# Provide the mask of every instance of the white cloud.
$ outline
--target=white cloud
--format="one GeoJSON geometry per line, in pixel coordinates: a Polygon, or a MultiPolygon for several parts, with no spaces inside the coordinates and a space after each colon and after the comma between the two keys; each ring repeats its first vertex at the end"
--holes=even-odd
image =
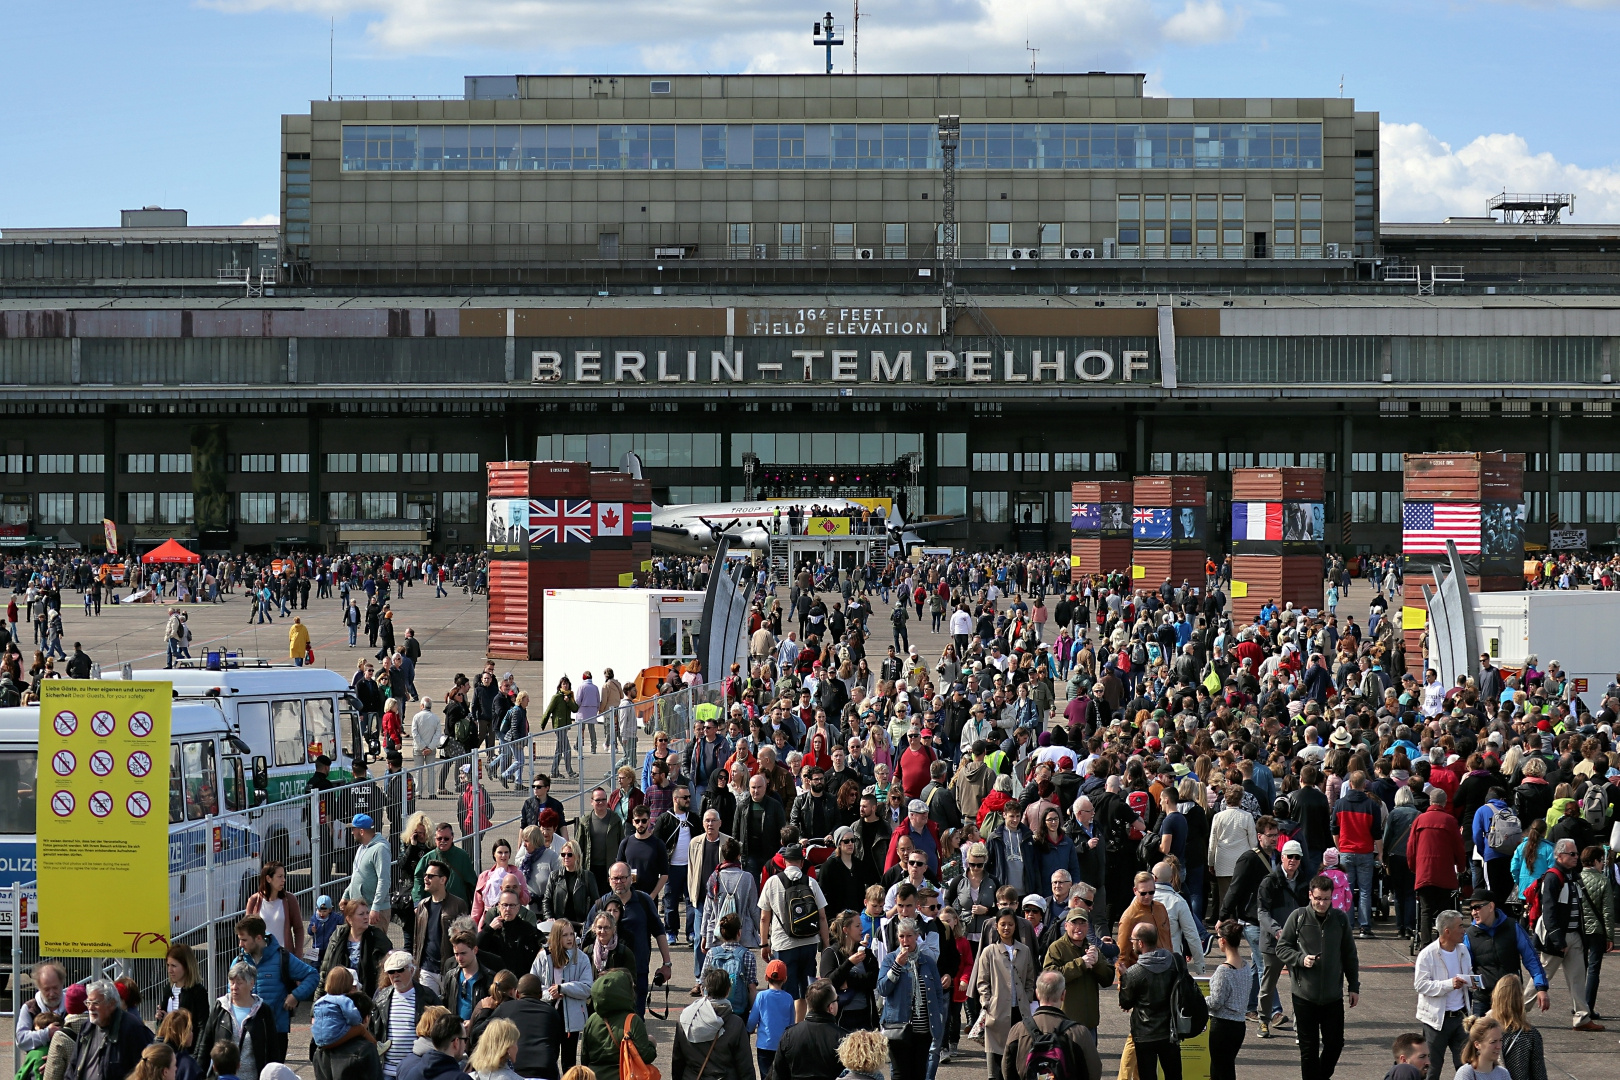
{"type": "MultiPolygon", "coordinates": [[[[207,6],[234,13],[275,10],[366,19],[366,35],[378,47],[393,54],[456,54],[471,48],[533,53],[530,70],[580,65],[573,53],[586,49],[611,56],[606,66],[624,69],[626,57],[643,71],[820,71],[825,54],[811,45],[808,23],[816,11],[764,0],[692,0],[678,5],[662,0],[247,0],[201,0],[207,6]]],[[[867,71],[1020,71],[1028,67],[1026,40],[1040,49],[1038,67],[1043,70],[1132,69],[1167,44],[1198,45],[1229,39],[1241,25],[1243,15],[1219,0],[1157,0],[868,0],[862,19],[861,61],[867,71]]],[[[849,44],[834,53],[835,69],[849,69],[851,48],[849,44]]],[[[586,62],[583,67],[601,69],[605,64],[586,62]]]]}
{"type": "Polygon", "coordinates": [[[1484,134],[1456,151],[1421,125],[1384,122],[1381,126],[1381,214],[1383,221],[1438,221],[1447,216],[1478,216],[1487,213],[1487,198],[1505,190],[1520,192],[1568,192],[1577,195],[1578,222],[1620,222],[1620,169],[1588,168],[1560,161],[1549,152],[1533,153],[1526,139],[1516,134],[1484,134]]]}
{"type": "Polygon", "coordinates": [[[256,226],[279,225],[279,213],[270,213],[254,217],[250,217],[239,224],[245,226],[256,226]]]}

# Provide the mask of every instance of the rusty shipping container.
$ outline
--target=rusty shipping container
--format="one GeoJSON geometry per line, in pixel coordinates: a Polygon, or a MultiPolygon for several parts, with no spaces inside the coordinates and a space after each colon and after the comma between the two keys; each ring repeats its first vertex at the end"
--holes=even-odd
{"type": "Polygon", "coordinates": [[[1071,540],[1071,558],[1074,573],[1087,575],[1104,574],[1115,572],[1130,573],[1132,564],[1132,544],[1130,540],[1077,537],[1071,540]]]}
{"type": "Polygon", "coordinates": [[[1138,476],[1133,483],[1133,502],[1136,507],[1158,508],[1191,506],[1202,507],[1206,505],[1207,478],[1203,476],[1186,475],[1138,476]]]}
{"type": "Polygon", "coordinates": [[[1409,500],[1443,502],[1518,501],[1523,495],[1524,454],[1493,453],[1456,454],[1407,454],[1403,460],[1403,497],[1409,500]]]}
{"type": "Polygon", "coordinates": [[[1323,501],[1325,470],[1310,468],[1267,468],[1263,469],[1236,469],[1232,471],[1232,501],[1323,501]]]}
{"type": "Polygon", "coordinates": [[[1133,553],[1133,587],[1145,590],[1157,590],[1167,578],[1178,588],[1185,581],[1202,592],[1205,582],[1206,552],[1196,550],[1148,550],[1136,549],[1133,553]]]}
{"type": "Polygon", "coordinates": [[[1297,610],[1323,609],[1324,605],[1324,582],[1321,557],[1312,555],[1288,556],[1254,555],[1233,556],[1232,580],[1234,587],[1231,605],[1239,625],[1253,621],[1266,600],[1274,601],[1278,606],[1291,602],[1297,610]],[[1236,582],[1245,583],[1247,596],[1236,596],[1236,582]]]}

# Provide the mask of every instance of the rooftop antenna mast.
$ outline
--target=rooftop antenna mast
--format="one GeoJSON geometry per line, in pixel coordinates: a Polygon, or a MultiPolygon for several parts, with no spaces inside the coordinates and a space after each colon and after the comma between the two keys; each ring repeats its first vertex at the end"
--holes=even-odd
{"type": "Polygon", "coordinates": [[[858,44],[860,15],[859,0],[854,0],[853,5],[852,54],[852,65],[854,74],[858,74],[858,44]]]}
{"type": "Polygon", "coordinates": [[[335,90],[335,15],[331,20],[329,30],[329,101],[333,98],[335,90]]]}
{"type": "Polygon", "coordinates": [[[1344,95],[1344,86],[1345,78],[1343,73],[1339,81],[1339,97],[1342,99],[1344,95]]]}
{"type": "Polygon", "coordinates": [[[826,74],[830,75],[833,71],[832,51],[833,46],[843,46],[842,27],[834,25],[832,13],[828,11],[821,22],[813,23],[813,45],[826,48],[826,74]]]}
{"type": "Polygon", "coordinates": [[[1026,79],[1026,83],[1034,84],[1036,80],[1036,65],[1037,55],[1040,50],[1038,47],[1032,47],[1029,43],[1028,37],[1026,40],[1026,50],[1031,54],[1030,71],[1026,79]]]}
{"type": "Polygon", "coordinates": [[[954,323],[958,302],[954,278],[958,254],[958,228],[956,216],[956,158],[960,140],[960,115],[951,114],[938,116],[938,135],[941,151],[942,179],[942,221],[939,247],[941,294],[945,323],[944,330],[948,332],[954,323]]]}

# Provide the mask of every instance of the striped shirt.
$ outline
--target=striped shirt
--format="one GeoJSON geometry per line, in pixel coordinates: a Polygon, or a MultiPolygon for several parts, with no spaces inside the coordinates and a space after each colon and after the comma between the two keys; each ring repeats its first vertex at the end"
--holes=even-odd
{"type": "Polygon", "coordinates": [[[410,990],[402,994],[396,990],[391,996],[388,1023],[389,1036],[391,1040],[383,1070],[386,1076],[391,1077],[396,1075],[399,1067],[410,1053],[414,1043],[417,1018],[416,1009],[416,989],[414,983],[410,990]]]}

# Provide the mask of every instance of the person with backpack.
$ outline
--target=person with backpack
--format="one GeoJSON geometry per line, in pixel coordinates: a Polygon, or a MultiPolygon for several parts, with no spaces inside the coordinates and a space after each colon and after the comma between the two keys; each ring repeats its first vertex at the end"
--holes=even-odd
{"type": "Polygon", "coordinates": [[[1155,1077],[1161,1067],[1166,1080],[1182,1080],[1181,1050],[1172,1019],[1172,996],[1182,968],[1168,949],[1160,948],[1160,931],[1150,922],[1141,922],[1131,927],[1129,939],[1131,950],[1138,958],[1122,975],[1118,995],[1119,1008],[1129,1011],[1129,1042],[1124,1057],[1133,1057],[1138,1076],[1155,1077]]]}
{"type": "Polygon", "coordinates": [[[815,975],[820,951],[828,946],[828,928],[825,898],[818,883],[806,871],[804,853],[800,845],[793,842],[780,851],[785,867],[767,881],[759,898],[760,932],[765,942],[761,950],[761,958],[767,961],[777,957],[785,963],[788,977],[783,987],[795,1000],[795,1022],[803,1021],[806,1009],[804,992],[815,975]]]}
{"type": "Polygon", "coordinates": [[[1048,971],[1040,974],[1035,981],[1036,1010],[1012,1030],[1002,1060],[1002,1073],[991,1080],[1100,1080],[1102,1069],[1094,1038],[1085,1027],[1069,1018],[1066,1008],[1066,982],[1060,972],[1048,971]]]}
{"type": "Polygon", "coordinates": [[[1512,887],[1511,858],[1524,837],[1518,814],[1507,804],[1508,792],[1504,787],[1491,787],[1489,800],[1474,814],[1472,825],[1474,853],[1478,874],[1475,886],[1489,892],[1497,906],[1504,906],[1512,887]]]}
{"type": "Polygon", "coordinates": [[[1607,942],[1594,938],[1589,940],[1583,932],[1583,909],[1586,905],[1585,890],[1581,879],[1579,853],[1573,841],[1565,838],[1555,846],[1554,864],[1539,880],[1534,891],[1527,894],[1527,916],[1533,936],[1538,940],[1541,962],[1549,981],[1561,966],[1572,1001],[1573,1027],[1577,1031],[1600,1032],[1605,1028],[1592,1017],[1591,1005],[1586,995],[1587,955],[1589,948],[1607,952],[1607,942]]]}
{"type": "Polygon", "coordinates": [[[1346,913],[1333,907],[1333,883],[1319,876],[1310,882],[1309,903],[1290,914],[1279,937],[1276,950],[1279,960],[1289,967],[1302,1075],[1317,1080],[1330,1080],[1344,1046],[1344,992],[1347,986],[1350,1009],[1359,1004],[1359,963],[1352,928],[1346,913]]]}
{"type": "Polygon", "coordinates": [[[736,913],[729,913],[718,920],[719,941],[705,952],[697,982],[700,987],[709,972],[717,969],[725,972],[730,981],[727,997],[734,1015],[744,1018],[749,1016],[758,987],[757,968],[753,951],[741,944],[742,921],[736,913]]]}

